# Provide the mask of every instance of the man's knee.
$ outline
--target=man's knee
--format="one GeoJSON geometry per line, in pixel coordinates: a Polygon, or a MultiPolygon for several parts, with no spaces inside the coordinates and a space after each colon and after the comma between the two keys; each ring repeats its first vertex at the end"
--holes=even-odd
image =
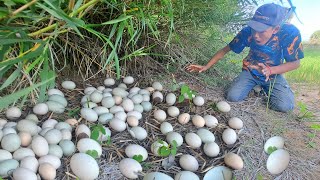
{"type": "Polygon", "coordinates": [[[242,101],[244,99],[240,94],[240,93],[229,91],[226,96],[227,101],[234,102],[242,101]]]}
{"type": "Polygon", "coordinates": [[[289,101],[285,102],[280,102],[279,101],[271,103],[271,109],[276,110],[274,111],[287,112],[292,111],[294,108],[294,102],[289,101]]]}

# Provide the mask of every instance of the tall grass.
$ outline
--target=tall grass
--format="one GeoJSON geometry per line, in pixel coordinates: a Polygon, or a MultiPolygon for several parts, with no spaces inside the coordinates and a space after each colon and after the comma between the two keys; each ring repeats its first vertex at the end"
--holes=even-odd
{"type": "Polygon", "coordinates": [[[320,85],[320,46],[305,46],[304,53],[305,57],[301,60],[301,64],[299,68],[293,71],[291,71],[285,74],[286,78],[290,81],[295,82],[299,82],[316,84],[320,85]]]}

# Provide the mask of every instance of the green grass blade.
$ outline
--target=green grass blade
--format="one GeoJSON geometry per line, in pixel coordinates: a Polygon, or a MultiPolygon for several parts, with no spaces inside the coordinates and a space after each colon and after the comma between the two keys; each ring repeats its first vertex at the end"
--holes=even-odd
{"type": "Polygon", "coordinates": [[[0,44],[1,45],[5,45],[18,43],[23,42],[32,42],[37,43],[43,41],[41,40],[24,39],[1,39],[0,44]]]}
{"type": "Polygon", "coordinates": [[[54,76],[53,78],[48,79],[40,83],[32,85],[32,86],[26,88],[11,94],[3,97],[0,97],[0,111],[8,107],[8,106],[22,97],[28,94],[32,91],[39,87],[40,86],[45,85],[45,84],[50,82],[54,80],[54,76]]]}
{"type": "Polygon", "coordinates": [[[19,68],[15,70],[7,79],[2,85],[0,88],[0,91],[7,87],[13,82],[20,76],[20,70],[19,68]]]}

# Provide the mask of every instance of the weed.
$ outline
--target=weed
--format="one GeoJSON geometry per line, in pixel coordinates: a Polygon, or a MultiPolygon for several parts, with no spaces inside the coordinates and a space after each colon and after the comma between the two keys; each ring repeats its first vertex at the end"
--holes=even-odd
{"type": "Polygon", "coordinates": [[[299,108],[299,114],[297,116],[297,120],[306,119],[308,119],[314,117],[313,113],[309,111],[308,112],[307,105],[304,103],[299,101],[297,104],[299,108]]]}
{"type": "Polygon", "coordinates": [[[315,144],[314,140],[317,136],[316,134],[318,130],[319,132],[320,128],[320,124],[312,124],[310,127],[313,132],[308,134],[307,136],[309,139],[309,143],[308,141],[307,146],[312,148],[316,148],[316,142],[315,144]]]}
{"type": "Polygon", "coordinates": [[[95,159],[96,159],[100,156],[98,156],[98,152],[95,150],[87,150],[86,153],[87,154],[89,155],[95,159]]]}
{"type": "Polygon", "coordinates": [[[76,117],[76,119],[79,113],[81,108],[79,107],[78,107],[68,110],[68,117],[76,117]]]}
{"type": "Polygon", "coordinates": [[[179,103],[183,102],[186,98],[184,97],[187,96],[189,100],[189,103],[191,98],[192,100],[193,96],[195,96],[197,92],[193,90],[191,90],[189,86],[185,84],[181,86],[180,93],[178,100],[179,103]]]}
{"type": "Polygon", "coordinates": [[[158,140],[159,143],[163,145],[164,146],[160,146],[162,147],[158,149],[158,154],[161,156],[166,157],[170,155],[170,154],[174,156],[176,155],[177,151],[177,143],[174,139],[172,142],[172,145],[169,144],[168,146],[164,145],[164,141],[162,140],[158,140]]]}
{"type": "Polygon", "coordinates": [[[270,146],[269,148],[268,146],[267,152],[269,155],[278,149],[274,146],[270,146]]]}
{"type": "Polygon", "coordinates": [[[97,125],[92,126],[91,136],[90,138],[100,143],[99,138],[101,132],[104,136],[106,133],[106,132],[104,128],[101,124],[97,124],[97,125]]]}
{"type": "Polygon", "coordinates": [[[140,153],[139,155],[135,155],[134,154],[133,159],[140,163],[142,162],[143,158],[143,157],[140,153]]]}

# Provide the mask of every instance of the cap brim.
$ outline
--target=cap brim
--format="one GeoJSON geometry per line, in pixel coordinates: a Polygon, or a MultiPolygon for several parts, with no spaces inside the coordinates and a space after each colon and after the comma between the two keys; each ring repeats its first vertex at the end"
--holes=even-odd
{"type": "Polygon", "coordinates": [[[258,32],[262,32],[266,30],[271,27],[273,27],[268,25],[267,25],[257,21],[252,20],[250,21],[249,21],[247,25],[249,26],[253,29],[258,32]]]}

